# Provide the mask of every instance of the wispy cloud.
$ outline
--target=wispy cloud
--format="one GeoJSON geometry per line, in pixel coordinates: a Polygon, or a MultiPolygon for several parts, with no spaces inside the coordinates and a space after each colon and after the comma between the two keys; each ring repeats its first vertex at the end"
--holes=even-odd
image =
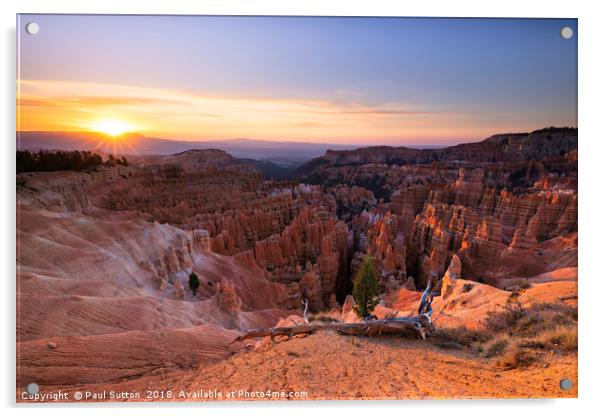
{"type": "Polygon", "coordinates": [[[217,139],[237,137],[247,137],[269,139],[297,139],[323,141],[328,140],[353,142],[371,139],[436,138],[436,125],[454,126],[455,113],[437,109],[413,108],[411,103],[391,102],[370,105],[355,101],[338,101],[258,97],[209,95],[198,92],[122,85],[40,80],[22,80],[19,84],[18,103],[20,107],[19,129],[24,130],[85,130],[99,120],[106,118],[124,119],[142,133],[164,137],[199,139],[217,139]]]}

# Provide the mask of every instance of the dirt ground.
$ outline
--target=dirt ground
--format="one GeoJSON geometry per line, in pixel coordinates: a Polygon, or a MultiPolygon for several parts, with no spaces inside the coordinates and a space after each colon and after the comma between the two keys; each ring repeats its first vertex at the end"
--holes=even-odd
{"type": "Polygon", "coordinates": [[[116,400],[153,401],[250,400],[300,400],[357,399],[372,400],[415,399],[531,398],[577,397],[577,353],[539,352],[536,360],[527,367],[508,370],[501,369],[494,361],[479,357],[468,350],[449,350],[435,346],[428,341],[408,339],[391,336],[372,338],[347,337],[330,332],[321,332],[310,336],[277,343],[264,342],[256,349],[242,352],[222,361],[195,370],[147,376],[114,384],[80,386],[60,389],[71,394],[75,392],[126,392],[139,394],[139,396],[121,397],[116,400]],[[560,380],[570,378],[574,384],[570,391],[560,390],[560,380]],[[292,397],[282,397],[292,393],[292,397]]]}

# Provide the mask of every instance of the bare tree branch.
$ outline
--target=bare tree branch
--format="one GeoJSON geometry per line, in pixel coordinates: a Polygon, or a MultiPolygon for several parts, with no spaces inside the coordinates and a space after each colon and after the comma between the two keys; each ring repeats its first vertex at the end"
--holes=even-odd
{"type": "Polygon", "coordinates": [[[311,334],[318,331],[329,330],[334,330],[341,334],[345,335],[366,336],[370,337],[377,336],[384,334],[412,334],[424,339],[432,332],[433,328],[432,324],[426,316],[420,317],[398,318],[368,321],[357,323],[335,323],[313,324],[300,325],[292,327],[283,327],[263,328],[249,331],[244,334],[237,337],[231,342],[239,342],[248,339],[264,337],[270,337],[273,341],[275,337],[284,336],[291,338],[296,335],[305,334],[311,334]]]}
{"type": "Polygon", "coordinates": [[[308,307],[309,303],[307,299],[303,299],[301,303],[304,305],[304,309],[303,316],[305,323],[307,324],[309,323],[308,318],[308,307]]]}

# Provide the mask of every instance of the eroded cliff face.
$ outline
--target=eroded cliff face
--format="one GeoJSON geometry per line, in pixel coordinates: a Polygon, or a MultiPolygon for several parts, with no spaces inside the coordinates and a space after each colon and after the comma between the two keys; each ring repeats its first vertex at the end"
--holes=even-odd
{"type": "MultiPolygon", "coordinates": [[[[137,265],[153,288],[164,296],[185,300],[189,297],[186,277],[196,266],[195,255],[211,255],[279,286],[276,304],[261,301],[262,294],[239,293],[236,284],[233,291],[242,299],[239,310],[269,305],[286,308],[300,308],[303,297],[309,300],[313,311],[329,308],[335,297],[341,305],[351,290],[353,277],[365,255],[375,256],[379,268],[381,289],[385,293],[400,289],[422,289],[430,279],[439,284],[454,255],[462,262],[463,278],[505,287],[530,277],[577,265],[576,130],[550,129],[527,134],[497,135],[482,142],[433,150],[380,147],[328,153],[304,168],[309,179],[321,178],[321,183],[310,185],[295,182],[266,180],[254,167],[217,150],[190,151],[126,167],[120,166],[87,173],[23,174],[19,195],[24,208],[108,220],[116,218],[148,225],[147,236],[151,248],[156,240],[165,240],[155,254],[139,260],[137,265]],[[168,239],[153,234],[158,226],[170,226],[179,232],[168,239]]],[[[226,277],[202,282],[197,298],[210,299],[218,295],[217,283],[229,288],[226,277]]]]}
{"type": "MultiPolygon", "coordinates": [[[[224,298],[223,290],[231,299],[236,295],[242,300],[239,306],[222,308],[234,316],[240,311],[273,308],[296,310],[301,307],[302,297],[311,298],[311,310],[319,310],[330,304],[331,296],[343,282],[344,291],[349,280],[348,266],[352,239],[347,225],[336,217],[336,199],[320,187],[287,182],[267,181],[249,165],[212,150],[187,152],[156,161],[151,165],[105,168],[97,172],[82,173],[70,172],[26,174],[21,176],[19,191],[19,211],[25,213],[39,211],[42,218],[47,215],[96,221],[100,219],[113,227],[117,218],[125,225],[115,233],[126,242],[129,224],[139,224],[141,229],[132,237],[141,253],[135,257],[135,266],[126,266],[127,270],[157,296],[176,300],[195,301],[188,289],[188,274],[194,270],[202,280],[196,299],[224,298]],[[211,257],[228,266],[219,278],[213,277],[215,270],[205,270],[204,263],[198,259],[211,257]],[[251,274],[272,289],[250,290],[243,284],[251,274]],[[308,272],[313,273],[315,280],[300,282],[308,272]]],[[[119,253],[129,258],[128,245],[119,253]]],[[[25,216],[27,225],[34,223],[33,217],[25,216]]],[[[104,244],[99,244],[98,249],[106,251],[104,244]]],[[[30,258],[22,258],[25,266],[30,258]]],[[[31,246],[39,245],[35,239],[31,246]]]]}
{"type": "MultiPolygon", "coordinates": [[[[476,281],[507,289],[524,283],[577,278],[577,170],[576,131],[567,129],[495,136],[483,142],[434,150],[378,147],[345,152],[330,152],[303,168],[308,183],[266,180],[254,167],[217,150],[191,151],[128,166],[105,167],[93,172],[60,172],[19,174],[17,184],[18,284],[17,339],[23,352],[21,377],[42,377],[36,357],[46,354],[46,340],[75,351],[100,351],[125,339],[146,364],[135,374],[125,368],[101,375],[107,381],[154,372],[157,359],[165,369],[175,360],[191,368],[232,354],[228,341],[242,330],[274,325],[283,317],[302,314],[302,300],[307,298],[311,311],[340,311],[349,316],[352,279],[366,254],[376,258],[382,294],[399,300],[402,293],[415,300],[430,279],[446,299],[458,295],[458,279],[476,281]],[[201,283],[195,294],[189,289],[188,278],[193,270],[201,283]],[[178,339],[189,358],[181,359],[182,350],[168,348],[171,339],[178,339]]],[[[95,368],[109,368],[129,357],[126,352],[112,350],[111,354],[88,354],[86,370],[74,369],[43,379],[49,384],[99,382],[95,368]]],[[[439,309],[463,307],[441,299],[439,309]]],[[[71,361],[63,362],[64,368],[71,369],[71,361]]]]}
{"type": "Polygon", "coordinates": [[[482,142],[460,145],[444,149],[428,150],[383,147],[365,148],[349,151],[332,151],[299,169],[300,178],[322,184],[334,195],[350,195],[336,198],[338,212],[343,214],[354,235],[354,254],[350,269],[355,272],[366,253],[375,256],[380,267],[382,291],[389,291],[400,287],[423,288],[431,278],[437,286],[455,255],[463,264],[463,277],[501,287],[510,287],[525,279],[561,268],[577,267],[577,133],[575,129],[556,129],[552,128],[525,134],[496,135],[482,142]],[[350,200],[357,207],[364,207],[362,212],[348,210],[350,200]],[[363,206],[351,195],[366,195],[363,206]],[[382,199],[374,204],[372,194],[382,199]]]}
{"type": "MultiPolygon", "coordinates": [[[[411,232],[410,259],[413,274],[422,285],[432,276],[441,276],[453,253],[457,253],[466,265],[465,277],[498,285],[500,279],[528,277],[548,271],[548,256],[554,257],[550,250],[544,253],[540,246],[544,242],[563,236],[570,236],[577,232],[576,210],[577,198],[575,192],[566,190],[544,191],[515,195],[507,191],[499,192],[488,190],[466,205],[451,203],[450,199],[426,202],[423,209],[415,218],[411,232]]],[[[576,266],[576,246],[570,244],[560,250],[573,253],[566,261],[565,267],[576,266]]],[[[459,195],[451,194],[456,201],[459,195]]]]}
{"type": "Polygon", "coordinates": [[[374,255],[382,265],[383,288],[394,272],[394,286],[413,285],[424,287],[429,279],[440,280],[453,255],[457,254],[465,265],[464,277],[502,287],[514,280],[531,277],[561,267],[577,267],[576,233],[577,229],[577,196],[575,191],[566,189],[548,190],[535,189],[515,194],[505,190],[498,190],[473,183],[468,188],[459,180],[443,188],[436,186],[426,194],[422,185],[416,192],[403,187],[402,192],[409,196],[404,203],[399,203],[400,198],[357,216],[353,222],[358,251],[374,255]]]}
{"type": "MultiPolygon", "coordinates": [[[[368,147],[345,151],[329,151],[323,156],[315,159],[296,170],[296,176],[300,181],[308,183],[317,183],[330,187],[339,184],[364,187],[372,191],[377,198],[384,198],[387,202],[399,188],[399,184],[418,183],[426,179],[447,183],[458,180],[458,169],[463,168],[470,170],[481,167],[484,171],[484,185],[505,187],[511,189],[518,187],[532,187],[536,182],[547,179],[550,172],[565,180],[576,180],[577,174],[577,130],[569,128],[549,128],[528,133],[496,135],[480,142],[462,144],[441,149],[415,149],[388,146],[368,147]]],[[[469,182],[477,178],[462,178],[461,181],[469,182]]]]}

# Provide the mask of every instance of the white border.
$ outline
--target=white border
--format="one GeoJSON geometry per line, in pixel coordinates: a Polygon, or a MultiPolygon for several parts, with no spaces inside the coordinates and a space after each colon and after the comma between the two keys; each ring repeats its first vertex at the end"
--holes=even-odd
{"type": "MultiPolygon", "coordinates": [[[[560,17],[579,18],[579,188],[579,281],[580,285],[579,400],[523,400],[411,402],[312,402],[303,404],[263,403],[219,405],[207,404],[180,406],[154,405],[150,407],[115,406],[111,407],[89,407],[84,410],[91,415],[102,415],[108,411],[141,414],[157,411],[173,414],[193,414],[203,413],[228,414],[237,413],[269,415],[318,413],[331,415],[341,412],[349,414],[416,412],[431,412],[451,414],[503,415],[541,412],[547,415],[586,414],[591,412],[599,395],[601,340],[598,308],[600,304],[602,273],[600,214],[602,206],[602,178],[598,168],[601,164],[600,76],[602,72],[599,41],[602,37],[602,20],[595,7],[597,2],[508,0],[496,2],[470,0],[438,1],[335,0],[327,1],[310,0],[266,1],[225,0],[219,1],[185,0],[52,0],[4,0],[0,3],[4,53],[0,62],[3,97],[0,102],[3,131],[2,144],[2,211],[0,228],[2,232],[1,262],[4,266],[3,283],[3,332],[0,390],[2,406],[9,407],[7,414],[31,413],[33,408],[14,408],[14,363],[15,321],[14,317],[15,269],[15,208],[14,158],[15,144],[15,13],[24,13],[213,14],[286,15],[422,16],[457,17],[560,17]]],[[[45,413],[65,415],[81,414],[81,407],[44,407],[45,413]]]]}

